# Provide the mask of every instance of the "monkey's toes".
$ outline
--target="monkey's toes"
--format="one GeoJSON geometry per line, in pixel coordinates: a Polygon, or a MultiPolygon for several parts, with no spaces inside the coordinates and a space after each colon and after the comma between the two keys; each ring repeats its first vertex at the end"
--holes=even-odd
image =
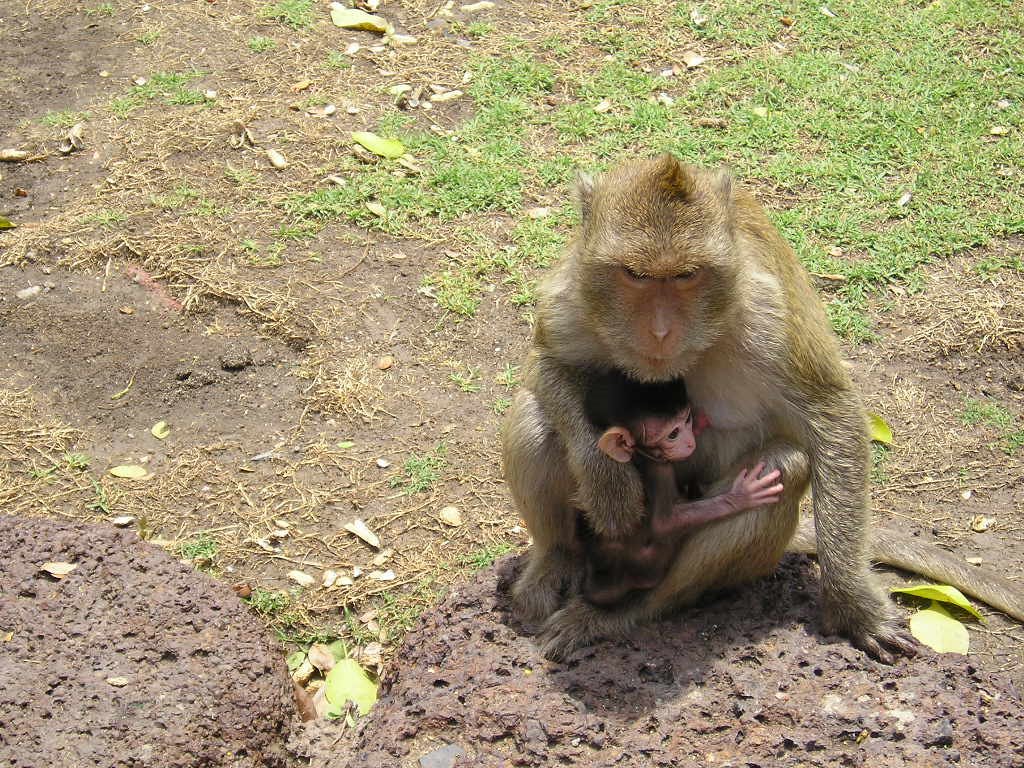
{"type": "Polygon", "coordinates": [[[854,633],[851,637],[852,643],[873,658],[882,663],[890,665],[895,663],[898,656],[914,657],[920,649],[919,643],[905,630],[888,624],[884,624],[873,633],[867,632],[854,633]]]}
{"type": "Polygon", "coordinates": [[[538,644],[544,657],[554,661],[562,661],[575,650],[591,644],[598,638],[595,632],[596,622],[591,619],[595,609],[577,600],[572,602],[552,615],[548,620],[538,638],[538,644]]]}

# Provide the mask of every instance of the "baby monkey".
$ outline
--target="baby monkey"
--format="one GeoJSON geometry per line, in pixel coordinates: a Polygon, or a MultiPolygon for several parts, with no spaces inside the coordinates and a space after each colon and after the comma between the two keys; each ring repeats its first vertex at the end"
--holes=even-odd
{"type": "Polygon", "coordinates": [[[696,449],[696,437],[710,424],[703,414],[694,415],[682,379],[653,384],[635,382],[616,370],[595,374],[589,381],[585,405],[588,417],[603,432],[597,440],[598,449],[619,463],[633,462],[640,472],[645,488],[646,512],[644,520],[626,536],[616,539],[600,538],[589,528],[583,515],[578,515],[578,526],[586,560],[582,594],[592,604],[604,607],[621,602],[631,591],[652,589],[662,581],[684,537],[698,526],[779,500],[783,487],[778,469],[762,475],[764,464],[741,470],[728,492],[709,498],[699,498],[699,489],[689,488],[686,497],[681,496],[673,463],[687,459],[696,449]]]}

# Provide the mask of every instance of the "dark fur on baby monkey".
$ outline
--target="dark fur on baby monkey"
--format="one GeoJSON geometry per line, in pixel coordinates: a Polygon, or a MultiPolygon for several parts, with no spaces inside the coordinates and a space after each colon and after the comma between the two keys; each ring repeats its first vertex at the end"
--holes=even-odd
{"type": "Polygon", "coordinates": [[[581,513],[576,521],[586,563],[582,588],[583,598],[597,606],[612,606],[624,600],[631,592],[655,588],[665,576],[685,536],[699,526],[778,500],[783,489],[778,469],[762,475],[763,464],[750,471],[742,470],[730,490],[708,499],[699,499],[700,490],[692,485],[681,495],[673,463],[686,460],[696,448],[696,438],[707,425],[706,419],[693,413],[682,378],[654,384],[633,381],[617,370],[594,373],[588,381],[584,405],[587,418],[603,432],[598,439],[598,449],[617,463],[634,462],[644,483],[646,514],[639,524],[622,537],[596,535],[581,513]]]}

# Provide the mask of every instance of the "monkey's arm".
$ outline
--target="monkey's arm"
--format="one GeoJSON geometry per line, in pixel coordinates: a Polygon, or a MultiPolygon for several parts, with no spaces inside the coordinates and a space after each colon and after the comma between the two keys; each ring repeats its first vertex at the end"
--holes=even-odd
{"type": "Polygon", "coordinates": [[[622,536],[642,519],[645,511],[643,486],[638,472],[631,463],[618,463],[597,449],[600,432],[585,416],[583,403],[584,371],[561,363],[551,357],[537,356],[531,376],[534,394],[548,419],[561,440],[577,489],[573,503],[585,513],[590,524],[597,535],[611,537],[622,536]]]}
{"type": "Polygon", "coordinates": [[[811,483],[819,561],[821,565],[824,630],[847,636],[857,646],[883,662],[893,663],[895,654],[914,655],[918,645],[898,620],[891,603],[874,581],[869,571],[867,541],[868,507],[867,494],[867,471],[869,456],[866,421],[860,402],[844,372],[822,371],[827,377],[819,390],[806,396],[806,421],[811,460],[811,483]]]}
{"type": "Polygon", "coordinates": [[[784,488],[778,481],[782,474],[777,469],[761,476],[765,465],[759,464],[751,471],[742,469],[729,491],[712,497],[692,501],[676,500],[667,514],[654,514],[651,522],[654,535],[677,538],[699,526],[761,506],[776,503],[784,488]]]}

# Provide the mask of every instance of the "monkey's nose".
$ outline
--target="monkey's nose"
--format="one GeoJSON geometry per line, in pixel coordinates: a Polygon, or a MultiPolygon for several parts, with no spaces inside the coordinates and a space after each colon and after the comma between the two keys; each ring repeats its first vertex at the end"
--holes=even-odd
{"type": "Polygon", "coordinates": [[[656,339],[659,343],[664,341],[670,332],[670,328],[659,328],[651,328],[651,333],[656,339]]]}

